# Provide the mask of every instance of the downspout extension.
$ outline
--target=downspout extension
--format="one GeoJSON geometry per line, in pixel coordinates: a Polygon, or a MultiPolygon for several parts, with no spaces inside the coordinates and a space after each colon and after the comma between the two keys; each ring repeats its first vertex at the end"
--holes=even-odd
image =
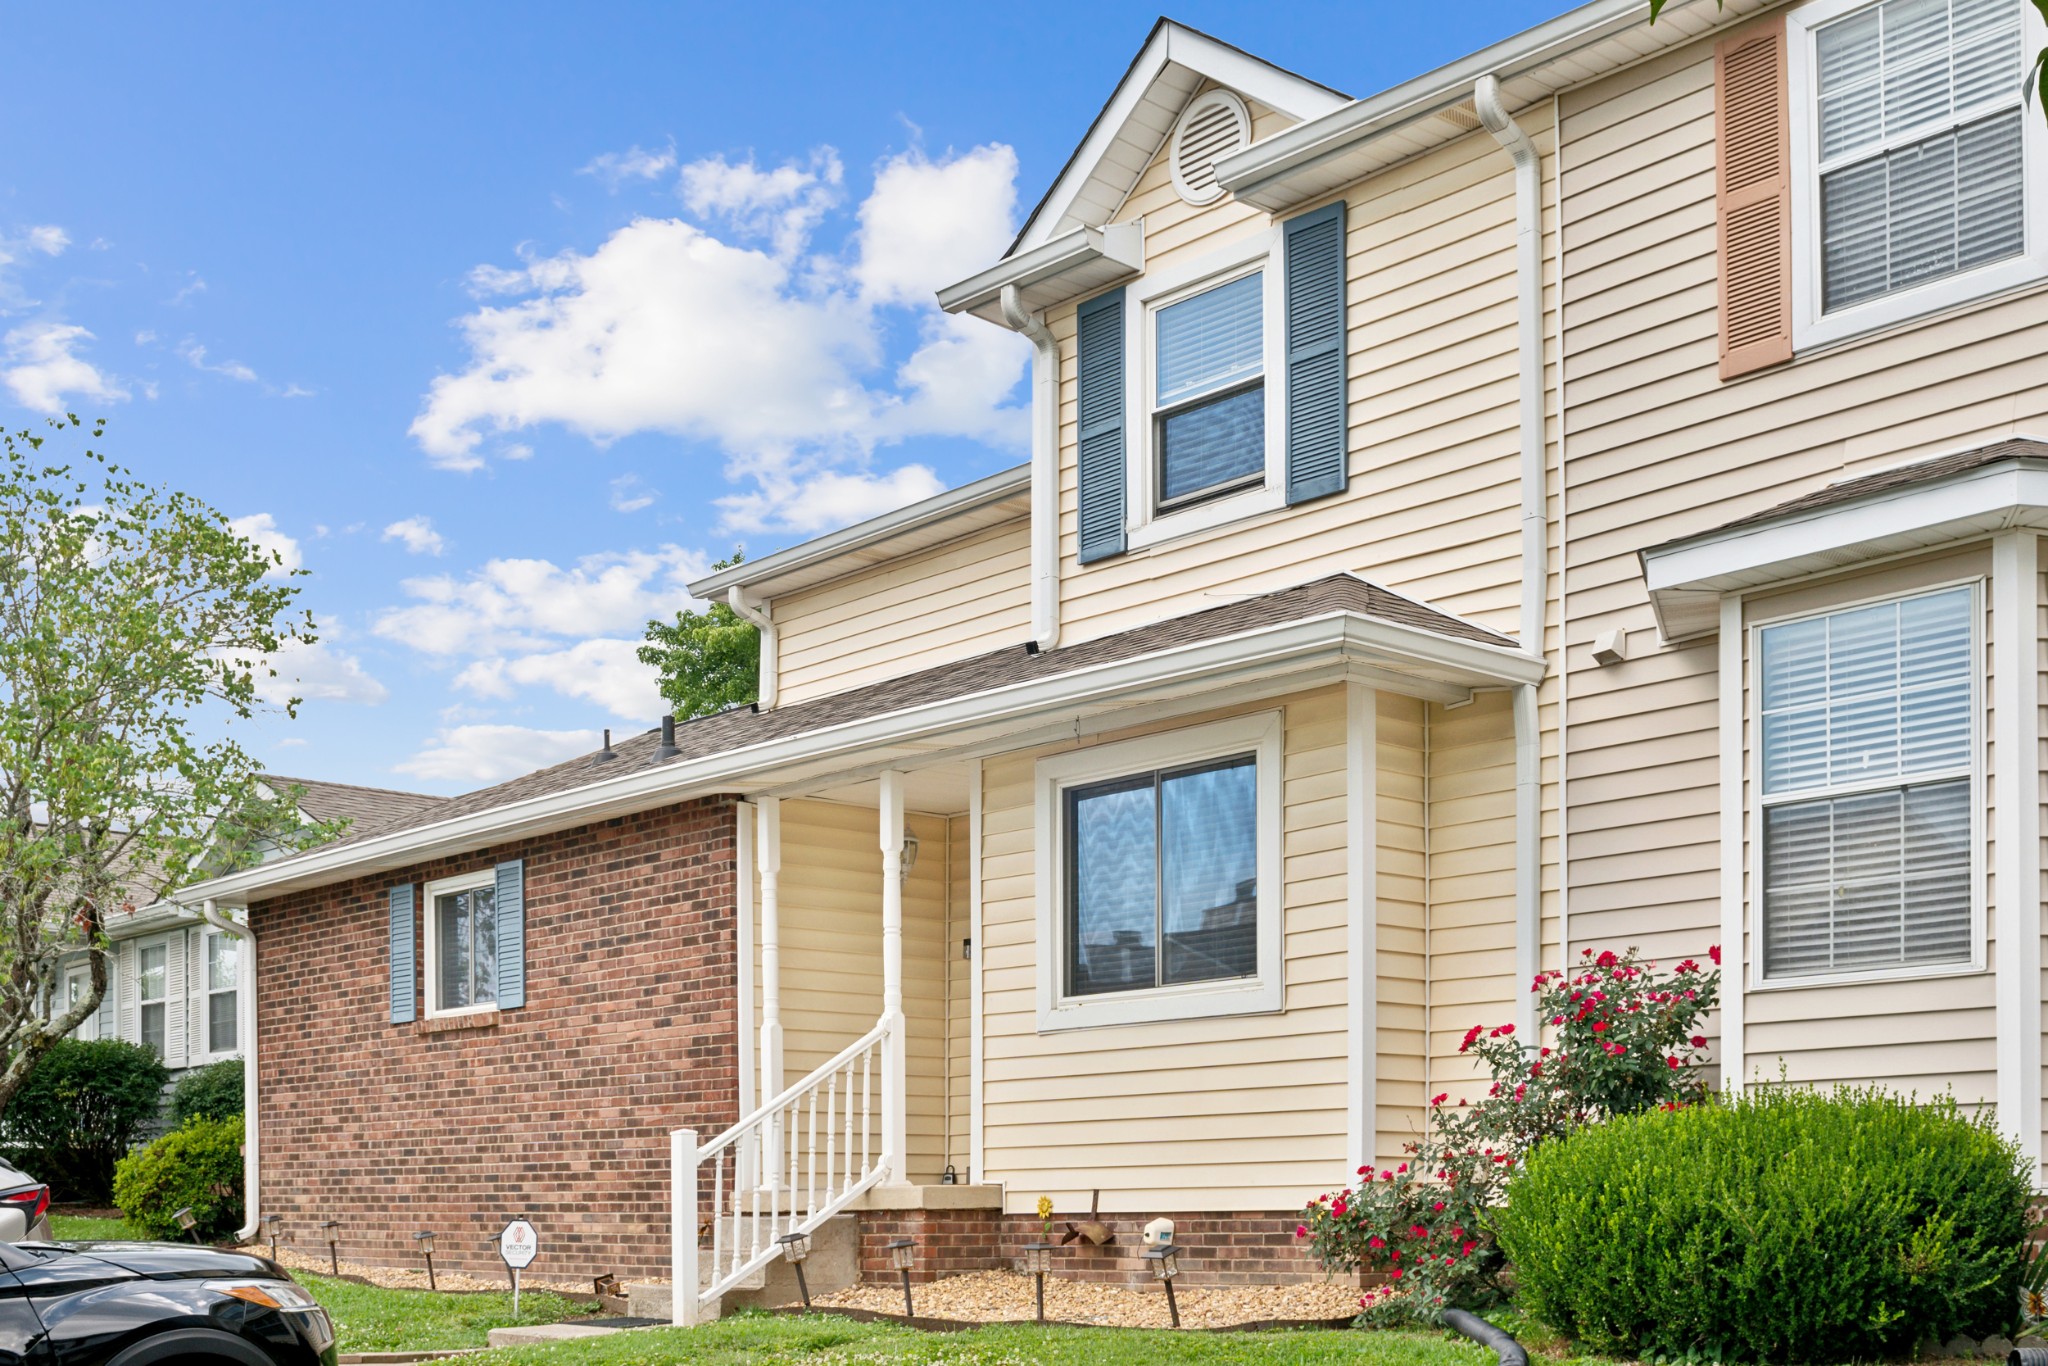
{"type": "Polygon", "coordinates": [[[256,1237],[261,1227],[257,1049],[256,1044],[256,937],[247,926],[221,915],[213,899],[206,899],[199,909],[204,922],[238,940],[248,950],[242,959],[237,996],[237,1034],[243,1065],[245,1223],[237,1232],[237,1242],[246,1242],[256,1237]]]}
{"type": "MultiPolygon", "coordinates": [[[[1526,651],[1546,654],[1548,546],[1543,384],[1541,165],[1537,147],[1502,105],[1498,77],[1488,73],[1475,84],[1474,106],[1481,123],[1512,159],[1515,174],[1518,323],[1522,577],[1520,640],[1526,651]]],[[[1541,965],[1541,735],[1537,685],[1517,687],[1514,703],[1516,743],[1516,964],[1523,983],[1531,982],[1541,965]]],[[[1518,1024],[1527,1039],[1535,1036],[1535,997],[1522,985],[1516,988],[1518,1024]]]]}
{"type": "Polygon", "coordinates": [[[771,620],[767,606],[750,600],[741,584],[728,587],[727,603],[737,615],[757,627],[760,639],[756,709],[764,711],[773,709],[777,704],[779,693],[779,657],[777,629],[771,620]]]}
{"type": "Polygon", "coordinates": [[[1029,339],[1033,346],[1032,378],[1031,537],[1033,638],[1041,651],[1057,648],[1060,631],[1060,586],[1058,478],[1058,350],[1056,341],[1040,315],[1025,311],[1017,285],[1004,285],[1000,298],[1006,326],[1029,339]]]}

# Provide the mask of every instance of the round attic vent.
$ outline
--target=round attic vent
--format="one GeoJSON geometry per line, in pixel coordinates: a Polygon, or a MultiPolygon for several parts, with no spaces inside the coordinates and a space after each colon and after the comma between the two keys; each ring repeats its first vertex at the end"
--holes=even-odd
{"type": "Polygon", "coordinates": [[[1226,90],[1212,90],[1196,98],[1183,112],[1174,130],[1170,160],[1171,176],[1176,191],[1188,203],[1198,205],[1212,203],[1223,195],[1223,189],[1215,180],[1214,162],[1244,148],[1250,140],[1250,117],[1245,103],[1235,94],[1226,90]]]}

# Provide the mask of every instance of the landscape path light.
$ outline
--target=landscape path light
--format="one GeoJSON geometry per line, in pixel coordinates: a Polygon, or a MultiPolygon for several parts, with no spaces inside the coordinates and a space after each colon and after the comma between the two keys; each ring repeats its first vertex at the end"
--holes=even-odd
{"type": "Polygon", "coordinates": [[[910,1273],[914,1261],[915,1241],[908,1238],[900,1238],[891,1241],[887,1246],[894,1267],[900,1271],[904,1300],[906,1318],[914,1317],[910,1273]]]}
{"type": "Polygon", "coordinates": [[[1050,1272],[1055,1245],[1049,1242],[1035,1242],[1024,1245],[1025,1269],[1035,1277],[1036,1318],[1039,1323],[1045,1322],[1044,1296],[1044,1278],[1050,1272]]]}
{"type": "Polygon", "coordinates": [[[1173,1283],[1178,1273],[1177,1257],[1178,1248],[1170,1242],[1146,1250],[1141,1256],[1149,1264],[1153,1277],[1163,1283],[1169,1307],[1171,1326],[1177,1330],[1181,1325],[1173,1283]]]}
{"type": "Polygon", "coordinates": [[[173,1217],[178,1226],[190,1236],[192,1241],[196,1244],[200,1241],[196,1233],[196,1225],[197,1221],[192,1207],[188,1206],[179,1209],[174,1213],[173,1217]]]}
{"type": "Polygon", "coordinates": [[[792,1232],[778,1237],[776,1241],[781,1248],[785,1259],[795,1270],[802,1301],[806,1308],[812,1307],[803,1265],[810,1249],[811,1237],[807,1232],[792,1232]]]}
{"type": "Polygon", "coordinates": [[[419,1231],[412,1236],[424,1257],[430,1290],[437,1290],[433,1261],[434,1245],[434,1234],[430,1231],[419,1231]]]}
{"type": "Polygon", "coordinates": [[[325,1231],[325,1237],[330,1250],[330,1263],[331,1273],[338,1276],[338,1229],[341,1221],[334,1219],[319,1222],[318,1227],[325,1231]]]}
{"type": "Polygon", "coordinates": [[[276,1261],[278,1254],[278,1247],[283,1220],[283,1216],[277,1213],[273,1213],[264,1217],[263,1222],[268,1231],[271,1260],[276,1261]]]}

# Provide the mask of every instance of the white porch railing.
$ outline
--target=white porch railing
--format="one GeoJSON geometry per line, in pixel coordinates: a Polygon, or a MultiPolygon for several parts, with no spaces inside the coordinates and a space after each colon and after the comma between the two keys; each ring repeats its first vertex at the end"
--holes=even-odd
{"type": "Polygon", "coordinates": [[[727,1292],[780,1255],[779,1236],[812,1231],[880,1181],[891,1171],[889,1144],[888,1097],[902,1082],[890,1064],[901,1045],[902,1016],[892,1012],[854,1044],[700,1148],[693,1129],[677,1129],[671,1134],[671,1210],[673,1323],[693,1326],[727,1292]],[[710,1245],[702,1247],[702,1200],[710,1195],[710,1245]]]}

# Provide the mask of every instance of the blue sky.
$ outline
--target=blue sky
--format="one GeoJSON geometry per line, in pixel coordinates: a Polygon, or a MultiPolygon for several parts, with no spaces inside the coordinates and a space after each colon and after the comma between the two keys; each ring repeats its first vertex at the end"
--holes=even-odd
{"type": "MultiPolygon", "coordinates": [[[[301,583],[324,639],[283,666],[308,699],[297,722],[268,721],[249,741],[264,763],[297,775],[452,793],[582,751],[602,726],[635,730],[662,709],[631,652],[644,618],[685,605],[684,583],[740,543],[753,556],[1022,460],[1024,347],[993,327],[937,316],[929,291],[994,260],[1123,72],[1157,11],[1118,3],[987,6],[562,5],[40,6],[0,0],[0,33],[10,51],[8,117],[0,123],[0,423],[18,429],[52,409],[110,418],[106,450],[144,476],[196,492],[311,572],[301,583]]],[[[1354,95],[1365,95],[1539,21],[1563,6],[1546,3],[1188,5],[1174,17],[1354,95]]]]}

